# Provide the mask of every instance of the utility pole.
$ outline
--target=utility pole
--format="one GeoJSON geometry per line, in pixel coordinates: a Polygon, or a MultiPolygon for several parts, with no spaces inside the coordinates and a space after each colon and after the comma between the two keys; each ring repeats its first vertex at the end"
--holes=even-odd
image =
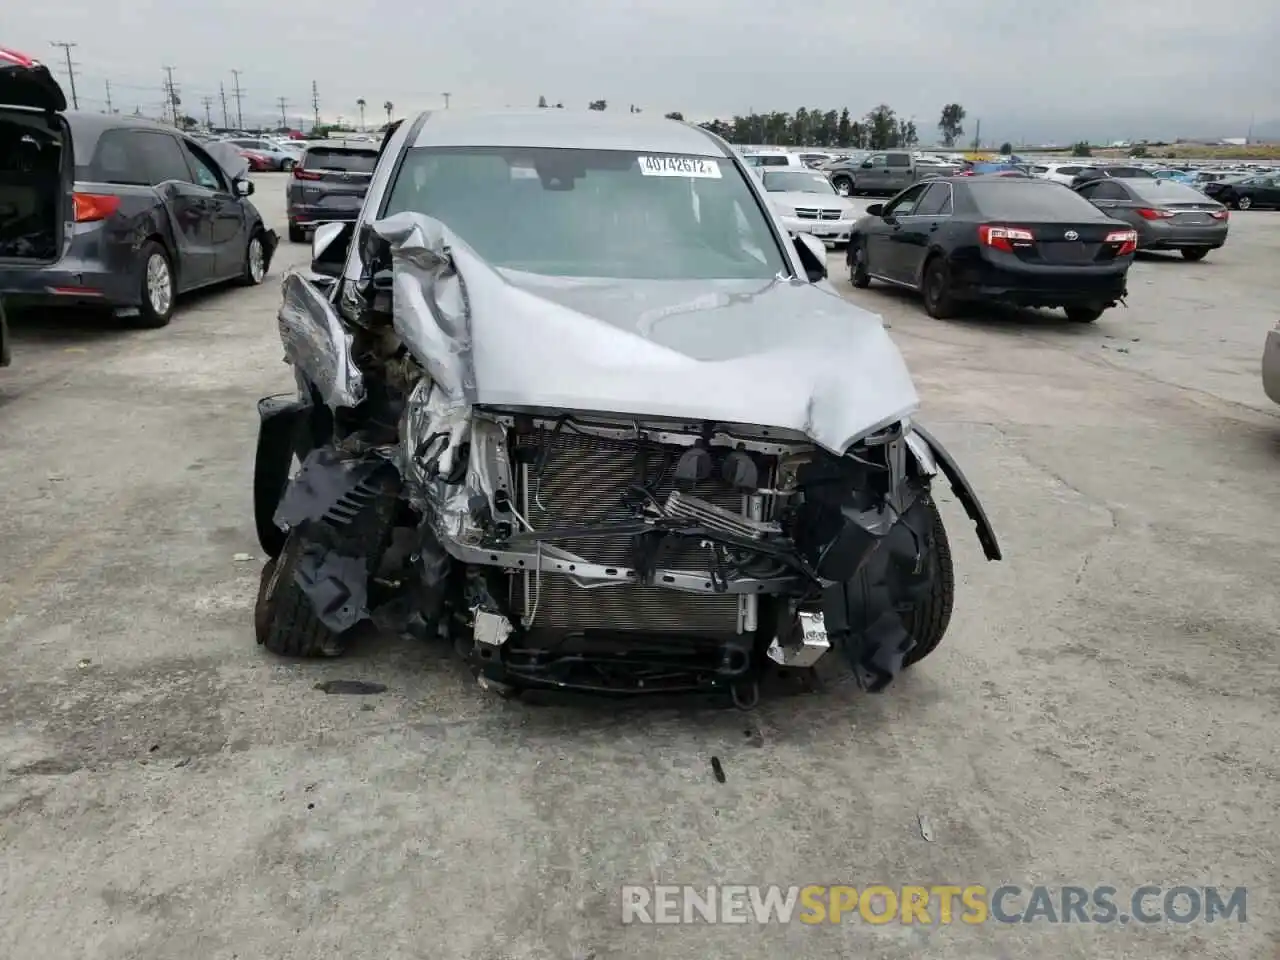
{"type": "Polygon", "coordinates": [[[320,127],[319,101],[317,81],[313,80],[312,85],[312,99],[314,114],[314,127],[320,127]]]}
{"type": "Polygon", "coordinates": [[[981,145],[981,120],[977,118],[975,126],[975,135],[972,144],[973,150],[977,151],[981,145]]]}
{"type": "Polygon", "coordinates": [[[234,80],[234,97],[236,102],[237,112],[237,126],[239,130],[243,130],[242,100],[243,92],[240,86],[239,77],[242,71],[234,69],[231,70],[234,80]]]}
{"type": "Polygon", "coordinates": [[[72,103],[73,109],[79,109],[75,81],[74,66],[71,55],[71,50],[79,44],[74,42],[52,41],[51,46],[59,47],[64,50],[72,98],[72,103]]]}
{"type": "Polygon", "coordinates": [[[211,96],[204,96],[202,99],[206,117],[206,127],[211,130],[212,129],[211,110],[213,99],[211,96]]]}
{"type": "Polygon", "coordinates": [[[109,79],[105,81],[106,95],[106,113],[111,116],[114,113],[111,94],[111,84],[109,79]]]}
{"type": "Polygon", "coordinates": [[[220,94],[224,124],[223,130],[230,127],[226,92],[224,83],[220,81],[220,94]]]}
{"type": "Polygon", "coordinates": [[[445,91],[442,95],[444,99],[445,103],[445,109],[449,109],[449,104],[451,93],[445,91]]]}
{"type": "Polygon", "coordinates": [[[173,81],[173,66],[163,66],[166,73],[166,80],[167,98],[172,114],[171,118],[174,125],[181,128],[179,107],[180,101],[176,88],[173,81]]]}
{"type": "Polygon", "coordinates": [[[288,125],[286,113],[287,100],[283,97],[279,97],[277,101],[279,106],[281,118],[281,126],[287,129],[288,125]]]}

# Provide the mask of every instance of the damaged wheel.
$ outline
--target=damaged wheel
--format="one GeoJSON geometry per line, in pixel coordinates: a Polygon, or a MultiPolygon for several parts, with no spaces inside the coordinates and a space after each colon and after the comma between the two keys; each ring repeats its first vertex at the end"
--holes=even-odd
{"type": "Polygon", "coordinates": [[[828,588],[832,593],[824,603],[828,631],[856,675],[859,685],[872,692],[880,691],[903,669],[922,660],[938,647],[949,625],[954,601],[954,576],[951,553],[942,519],[932,498],[926,495],[915,501],[851,580],[828,588]]]}
{"type": "Polygon", "coordinates": [[[333,657],[343,654],[349,633],[367,614],[369,581],[376,573],[389,540],[398,501],[393,491],[383,491],[362,507],[348,523],[310,522],[289,531],[279,555],[264,566],[255,614],[255,630],[258,643],[277,655],[292,657],[333,657]],[[341,583],[315,577],[323,568],[315,563],[316,558],[333,555],[364,566],[364,577],[358,584],[346,576],[341,583]],[[344,626],[335,630],[334,623],[344,626]]]}

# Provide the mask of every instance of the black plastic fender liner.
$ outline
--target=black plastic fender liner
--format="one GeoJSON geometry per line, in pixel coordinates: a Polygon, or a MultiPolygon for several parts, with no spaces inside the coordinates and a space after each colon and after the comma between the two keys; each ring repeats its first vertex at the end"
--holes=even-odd
{"type": "Polygon", "coordinates": [[[954,493],[975,525],[976,533],[988,561],[1001,561],[1003,557],[995,532],[973,488],[954,459],[934,436],[916,422],[912,421],[911,428],[929,447],[941,472],[947,479],[954,493]]]}
{"type": "Polygon", "coordinates": [[[836,582],[825,588],[822,597],[823,620],[833,649],[839,651],[851,668],[860,687],[870,692],[881,692],[903,668],[916,643],[902,614],[916,606],[928,592],[932,580],[937,574],[933,530],[933,507],[928,497],[918,497],[870,553],[857,572],[847,580],[836,582]]]}
{"type": "Polygon", "coordinates": [[[278,557],[283,550],[286,534],[275,522],[274,517],[288,482],[293,456],[300,451],[300,438],[312,406],[294,395],[280,395],[263,398],[257,403],[260,420],[254,465],[253,490],[255,522],[260,546],[269,557],[278,557]]]}

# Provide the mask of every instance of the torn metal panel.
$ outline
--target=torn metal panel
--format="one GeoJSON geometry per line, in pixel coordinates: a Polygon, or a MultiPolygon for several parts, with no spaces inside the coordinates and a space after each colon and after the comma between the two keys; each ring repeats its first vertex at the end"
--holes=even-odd
{"type": "Polygon", "coordinates": [[[314,385],[324,403],[332,408],[357,406],[365,397],[364,377],[352,358],[352,339],[323,292],[310,282],[301,271],[292,270],[286,274],[282,283],[283,300],[278,317],[280,334],[285,350],[285,360],[296,368],[297,375],[314,385]]]}
{"type": "Polygon", "coordinates": [[[418,213],[401,213],[372,225],[391,246],[395,289],[393,321],[402,339],[452,400],[495,407],[534,407],[765,426],[800,433],[833,452],[843,453],[854,441],[909,415],[919,404],[911,379],[880,318],[817,286],[796,280],[663,280],[557,277],[493,267],[442,222],[418,213]]]}
{"type": "Polygon", "coordinates": [[[311,451],[303,462],[299,471],[286,488],[274,515],[275,524],[283,530],[293,529],[306,522],[333,521],[339,523],[347,522],[369,497],[364,484],[379,470],[387,466],[387,461],[375,456],[359,458],[345,458],[330,446],[311,451]]]}

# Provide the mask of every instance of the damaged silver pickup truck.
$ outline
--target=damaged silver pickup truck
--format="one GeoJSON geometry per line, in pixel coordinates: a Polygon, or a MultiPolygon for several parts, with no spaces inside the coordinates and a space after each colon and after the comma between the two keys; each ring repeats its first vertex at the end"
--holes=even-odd
{"type": "Polygon", "coordinates": [[[288,274],[278,323],[298,394],[263,399],[255,475],[255,521],[267,555],[256,613],[257,640],[278,655],[334,656],[375,608],[400,609],[417,632],[452,643],[487,687],[506,694],[537,686],[619,694],[724,689],[741,705],[752,702],[764,669],[812,667],[822,656],[840,656],[865,689],[876,690],[936,648],[949,625],[955,585],[948,539],[929,489],[939,473],[950,482],[990,560],[1001,558],[994,533],[970,485],[937,441],[910,418],[919,403],[905,365],[878,318],[843,300],[828,283],[821,244],[785,233],[757,186],[723,140],[680,122],[562,111],[486,114],[449,111],[422,115],[389,131],[359,220],[317,229],[311,269],[288,274]]]}

